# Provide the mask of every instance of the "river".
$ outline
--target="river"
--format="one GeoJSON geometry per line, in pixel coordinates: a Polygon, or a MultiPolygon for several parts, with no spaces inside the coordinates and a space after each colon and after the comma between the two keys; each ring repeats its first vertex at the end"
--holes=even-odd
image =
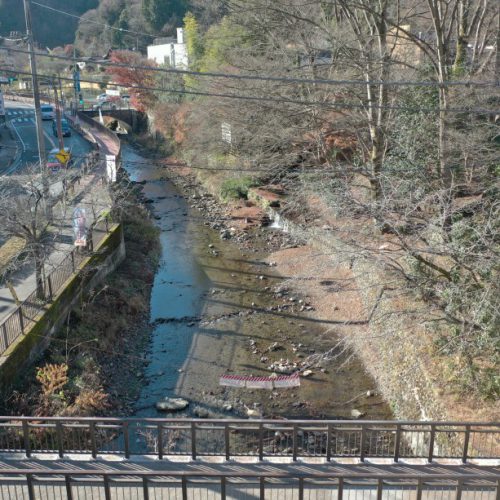
{"type": "Polygon", "coordinates": [[[357,359],[347,352],[319,368],[313,368],[309,377],[301,379],[301,388],[270,390],[224,388],[219,386],[220,374],[270,376],[269,363],[283,359],[299,363],[312,354],[326,351],[338,342],[330,331],[328,323],[297,311],[296,307],[283,302],[299,300],[294,297],[275,293],[283,279],[265,262],[266,254],[261,251],[242,250],[231,240],[221,240],[218,232],[209,227],[199,211],[190,207],[185,198],[167,178],[166,172],[159,166],[146,166],[147,160],[130,146],[125,145],[122,152],[125,168],[132,181],[143,182],[144,195],[152,202],[150,206],[160,231],[162,252],[151,295],[150,318],[153,328],[143,385],[134,416],[145,417],[166,415],[155,410],[155,402],[164,397],[183,397],[190,401],[189,409],[181,415],[224,417],[245,415],[246,408],[257,409],[264,417],[349,418],[357,413],[371,419],[390,418],[390,410],[375,390],[375,384],[357,359]]]}

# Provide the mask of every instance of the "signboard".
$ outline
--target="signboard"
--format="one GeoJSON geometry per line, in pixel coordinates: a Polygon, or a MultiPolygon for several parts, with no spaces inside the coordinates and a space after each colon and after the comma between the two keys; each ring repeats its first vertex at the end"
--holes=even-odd
{"type": "Polygon", "coordinates": [[[116,177],[117,173],[116,168],[116,156],[112,155],[106,155],[106,168],[107,178],[108,182],[116,182],[116,177]]]}
{"type": "Polygon", "coordinates": [[[68,151],[62,150],[59,151],[59,152],[55,154],[56,158],[58,159],[61,164],[66,165],[69,160],[71,156],[71,155],[68,151]]]}
{"type": "Polygon", "coordinates": [[[2,92],[0,90],[0,116],[4,116],[5,114],[5,110],[4,97],[2,92]]]}
{"type": "Polygon", "coordinates": [[[230,145],[232,141],[231,126],[229,123],[224,122],[221,124],[222,140],[230,145]]]}
{"type": "Polygon", "coordinates": [[[74,246],[86,246],[87,244],[86,212],[84,208],[76,207],[73,212],[73,220],[74,242],[74,246]]]}
{"type": "Polygon", "coordinates": [[[274,375],[267,377],[241,376],[237,375],[221,375],[219,382],[221,386],[242,388],[255,389],[266,389],[271,390],[277,388],[285,388],[300,387],[300,381],[299,374],[297,372],[291,375],[274,375]]]}

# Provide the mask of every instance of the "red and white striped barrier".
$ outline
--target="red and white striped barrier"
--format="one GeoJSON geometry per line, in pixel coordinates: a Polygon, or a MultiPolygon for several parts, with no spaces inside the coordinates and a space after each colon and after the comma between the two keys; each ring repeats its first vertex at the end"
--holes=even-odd
{"type": "Polygon", "coordinates": [[[266,377],[243,376],[233,375],[220,375],[220,385],[230,387],[254,389],[268,389],[270,390],[280,388],[285,388],[300,387],[300,380],[298,372],[291,375],[283,375],[279,376],[277,375],[266,377]]]}

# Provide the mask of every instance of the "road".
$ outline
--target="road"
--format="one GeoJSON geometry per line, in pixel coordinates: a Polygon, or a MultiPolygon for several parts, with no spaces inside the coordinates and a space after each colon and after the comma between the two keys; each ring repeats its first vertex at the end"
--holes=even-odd
{"type": "MultiPolygon", "coordinates": [[[[22,173],[26,166],[38,160],[36,127],[35,122],[34,106],[31,104],[15,102],[6,100],[6,117],[9,122],[17,140],[21,154],[16,160],[8,169],[0,170],[0,175],[5,174],[22,173]]],[[[75,157],[80,157],[91,151],[91,147],[89,143],[77,133],[74,133],[69,137],[64,138],[65,147],[69,147],[75,157]]],[[[52,121],[44,121],[43,124],[45,140],[45,145],[47,152],[54,148],[58,147],[58,142],[52,131],[52,121]]]]}
{"type": "MultiPolygon", "coordinates": [[[[90,226],[94,219],[93,214],[98,214],[105,208],[109,207],[109,199],[105,186],[101,186],[100,179],[103,172],[97,171],[89,175],[84,176],[76,187],[73,199],[67,204],[58,204],[54,209],[54,219],[60,221],[51,248],[47,248],[47,255],[44,266],[47,274],[57,267],[73,247],[72,212],[75,206],[87,209],[87,225],[90,226]]],[[[6,107],[7,117],[17,137],[20,148],[21,154],[9,168],[4,170],[0,175],[22,176],[28,164],[37,159],[37,141],[35,125],[34,109],[32,105],[6,101],[6,107]]],[[[21,302],[25,300],[36,287],[34,264],[28,259],[11,277],[11,281],[21,302]]],[[[9,289],[2,283],[0,287],[0,325],[17,307],[9,289]]],[[[65,145],[71,148],[74,155],[79,157],[84,155],[92,150],[90,143],[74,131],[71,137],[65,139],[65,145]]],[[[58,143],[52,132],[52,122],[47,120],[44,124],[44,133],[47,150],[51,149],[58,143]]],[[[57,186],[59,182],[51,182],[51,194],[57,186]]]]}

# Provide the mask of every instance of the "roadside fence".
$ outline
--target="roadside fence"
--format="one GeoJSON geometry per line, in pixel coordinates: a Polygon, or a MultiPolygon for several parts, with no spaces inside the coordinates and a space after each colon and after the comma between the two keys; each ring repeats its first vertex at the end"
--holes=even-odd
{"type": "MultiPolygon", "coordinates": [[[[83,260],[89,256],[88,251],[75,247],[53,270],[44,277],[40,277],[40,282],[36,288],[0,325],[0,356],[21,336],[26,332],[45,305],[50,302],[66,282],[76,271],[83,260]]],[[[88,234],[88,250],[92,251],[109,231],[110,222],[107,216],[96,221],[90,228],[88,234]]]]}

